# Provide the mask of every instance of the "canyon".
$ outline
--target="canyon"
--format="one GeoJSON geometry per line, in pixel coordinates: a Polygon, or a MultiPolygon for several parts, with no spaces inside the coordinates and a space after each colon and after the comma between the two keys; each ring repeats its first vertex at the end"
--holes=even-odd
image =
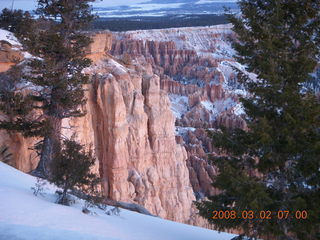
{"type": "MultiPolygon", "coordinates": [[[[209,227],[205,220],[198,216],[192,202],[218,192],[210,185],[217,172],[213,165],[209,164],[208,153],[219,154],[207,134],[207,130],[215,130],[221,125],[231,128],[237,127],[246,129],[246,125],[242,118],[243,111],[238,97],[245,95],[245,91],[238,82],[234,67],[244,71],[244,67],[234,61],[229,39],[235,37],[231,29],[231,25],[218,25],[209,27],[198,27],[122,32],[110,32],[106,31],[91,33],[93,42],[87,50],[88,56],[93,62],[92,66],[84,71],[91,77],[91,84],[86,86],[87,104],[83,107],[87,114],[81,118],[63,119],[63,137],[70,137],[75,134],[78,141],[88,147],[92,147],[96,157],[95,171],[99,173],[102,179],[104,195],[109,199],[142,205],[153,214],[174,221],[201,226],[209,227]]],[[[26,138],[19,134],[0,131],[0,146],[8,157],[6,161],[11,165],[27,173],[36,167],[38,158],[32,148],[38,139],[26,138]]],[[[23,52],[19,44],[14,44],[5,38],[1,41],[0,52],[0,70],[4,72],[17,62],[27,61],[30,56],[23,52]]]]}

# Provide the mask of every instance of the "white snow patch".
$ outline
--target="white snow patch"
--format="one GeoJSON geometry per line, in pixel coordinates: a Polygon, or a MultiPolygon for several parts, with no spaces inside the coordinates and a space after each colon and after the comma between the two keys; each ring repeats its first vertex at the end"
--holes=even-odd
{"type": "Polygon", "coordinates": [[[130,7],[126,9],[116,10],[117,9],[103,10],[98,8],[98,9],[94,12],[100,16],[115,17],[123,17],[142,16],[161,16],[165,15],[165,11],[161,12],[161,10],[173,9],[181,7],[184,3],[169,3],[165,4],[157,3],[151,3],[145,2],[147,3],[139,3],[130,5],[130,7]]]}
{"type": "Polygon", "coordinates": [[[245,90],[241,89],[238,89],[234,90],[234,93],[239,96],[247,96],[248,92],[245,90]]]}
{"type": "Polygon", "coordinates": [[[105,12],[101,12],[97,11],[96,14],[102,17],[114,18],[118,18],[120,17],[125,18],[138,16],[143,17],[153,16],[154,17],[160,17],[165,15],[165,12],[150,12],[135,14],[137,13],[129,14],[120,14],[122,15],[116,14],[109,14],[105,12]]]}
{"type": "Polygon", "coordinates": [[[239,69],[242,72],[248,76],[251,80],[256,81],[257,81],[257,75],[253,73],[247,71],[245,66],[240,64],[240,63],[233,61],[222,61],[222,62],[218,64],[218,66],[219,70],[223,73],[226,79],[226,81],[229,81],[231,75],[236,74],[236,73],[233,68],[239,69]]]}
{"type": "Polygon", "coordinates": [[[176,118],[181,119],[183,114],[185,114],[189,109],[188,97],[184,96],[182,96],[175,94],[168,94],[171,102],[171,109],[176,118]]]}
{"type": "Polygon", "coordinates": [[[209,111],[213,111],[214,109],[214,104],[210,101],[202,101],[201,104],[209,111]]]}
{"type": "Polygon", "coordinates": [[[213,101],[215,102],[207,101],[201,101],[201,105],[205,107],[205,108],[211,115],[210,120],[212,120],[214,119],[220,114],[235,107],[236,107],[237,103],[231,98],[226,98],[228,99],[219,100],[213,101]]]}
{"type": "Polygon", "coordinates": [[[0,239],[32,240],[36,239],[47,240],[68,240],[72,239],[83,240],[167,240],[193,240],[197,239],[206,240],[229,240],[235,236],[231,234],[223,233],[161,219],[160,218],[148,216],[125,210],[121,210],[120,216],[112,216],[106,215],[101,209],[94,209],[97,215],[87,215],[81,212],[82,201],[76,198],[76,204],[68,207],[53,203],[55,188],[51,186],[46,192],[44,196],[34,196],[30,188],[35,184],[36,179],[29,175],[23,173],[1,162],[0,163],[0,239]]]}
{"type": "Polygon", "coordinates": [[[178,136],[183,136],[189,131],[193,132],[197,129],[196,128],[190,127],[184,127],[176,126],[175,129],[175,135],[178,136]]]}
{"type": "Polygon", "coordinates": [[[120,71],[120,73],[127,73],[127,68],[124,67],[124,66],[112,59],[109,59],[108,62],[109,64],[114,66],[116,69],[120,71]]]}
{"type": "Polygon", "coordinates": [[[218,66],[217,70],[223,73],[224,76],[226,81],[230,78],[231,75],[235,73],[233,69],[232,70],[232,66],[231,62],[227,61],[222,61],[222,62],[218,64],[218,66]]]}
{"type": "Polygon", "coordinates": [[[0,41],[2,40],[6,41],[15,46],[21,46],[21,45],[17,39],[14,35],[14,34],[6,30],[2,29],[0,29],[0,41]]]}
{"type": "MultiPolygon", "coordinates": [[[[35,58],[34,56],[27,52],[23,52],[24,58],[27,59],[35,58]]],[[[39,59],[41,58],[36,58],[38,59],[39,59]]]]}
{"type": "Polygon", "coordinates": [[[176,3],[158,4],[153,4],[145,3],[143,4],[135,4],[131,5],[129,10],[125,10],[128,11],[148,11],[152,11],[164,9],[172,9],[181,7],[184,3],[176,3]]]}
{"type": "Polygon", "coordinates": [[[244,108],[242,104],[240,103],[236,105],[233,109],[235,115],[239,116],[245,114],[244,108]]]}
{"type": "Polygon", "coordinates": [[[24,57],[24,59],[40,59],[42,58],[35,57],[29,53],[25,51],[22,51],[22,45],[14,35],[14,34],[6,30],[2,29],[0,29],[0,41],[3,40],[9,42],[9,43],[14,46],[10,49],[16,51],[21,51],[24,57]]]}

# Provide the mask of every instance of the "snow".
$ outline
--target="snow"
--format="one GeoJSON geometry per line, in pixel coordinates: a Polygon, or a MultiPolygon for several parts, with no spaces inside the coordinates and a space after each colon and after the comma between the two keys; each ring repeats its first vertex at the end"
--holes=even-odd
{"type": "Polygon", "coordinates": [[[197,128],[189,127],[184,127],[176,126],[175,129],[175,135],[178,136],[183,136],[189,132],[190,130],[190,132],[194,132],[196,129],[197,128]]]}
{"type": "MultiPolygon", "coordinates": [[[[26,59],[36,58],[34,56],[27,52],[23,52],[25,60],[26,59]]],[[[36,59],[40,59],[42,58],[38,58],[36,59]]]]}
{"type": "Polygon", "coordinates": [[[17,46],[21,46],[21,45],[17,39],[13,34],[13,33],[10,32],[6,30],[2,29],[0,29],[0,41],[3,40],[8,42],[13,45],[17,46]]]}
{"type": "MultiPolygon", "coordinates": [[[[217,100],[213,102],[209,101],[201,101],[201,105],[206,109],[207,109],[210,114],[211,112],[211,120],[215,119],[215,118],[223,112],[224,112],[230,109],[234,110],[234,109],[237,105],[237,103],[231,98],[226,98],[228,99],[217,100]]],[[[240,112],[240,110],[238,110],[236,111],[240,112]]]]}
{"type": "Polygon", "coordinates": [[[236,105],[233,109],[235,115],[239,116],[245,114],[244,108],[242,104],[240,103],[236,105]]]}
{"type": "MultiPolygon", "coordinates": [[[[184,4],[182,3],[176,3],[158,4],[153,4],[146,3],[142,4],[136,4],[129,6],[135,10],[142,11],[152,11],[164,9],[175,8],[181,7],[184,4]]],[[[132,11],[132,9],[128,10],[126,11],[132,11]]]]}
{"type": "Polygon", "coordinates": [[[184,49],[195,50],[198,55],[211,55],[215,57],[224,58],[233,56],[233,51],[230,45],[227,41],[228,35],[233,31],[231,30],[232,24],[222,24],[220,25],[201,27],[194,27],[172,28],[165,29],[143,30],[128,31],[128,32],[118,34],[118,38],[123,38],[122,34],[129,35],[135,39],[146,41],[157,41],[161,38],[161,41],[174,41],[178,49],[184,49]],[[215,38],[213,37],[218,35],[217,34],[221,37],[213,39],[215,38]],[[217,50],[214,46],[218,46],[217,50]]]}
{"type": "MultiPolygon", "coordinates": [[[[102,17],[115,18],[120,18],[118,17],[127,18],[138,16],[141,17],[160,17],[165,15],[165,12],[151,12],[143,13],[135,14],[137,13],[129,14],[120,14],[122,15],[114,14],[109,14],[107,13],[111,11],[98,11],[100,12],[96,12],[96,14],[102,17]]],[[[111,12],[113,12],[112,10],[111,12]]]]}
{"type": "Polygon", "coordinates": [[[117,70],[119,74],[122,74],[127,73],[127,68],[126,68],[122,65],[116,61],[112,59],[109,59],[108,61],[108,65],[109,63],[112,67],[113,65],[116,71],[117,70]]]}
{"type": "Polygon", "coordinates": [[[31,189],[37,180],[33,177],[23,173],[1,162],[0,163],[0,239],[13,240],[32,240],[36,239],[47,240],[149,240],[193,240],[197,239],[206,240],[228,240],[234,237],[235,235],[224,233],[220,233],[210,230],[178,223],[125,210],[121,210],[120,216],[106,215],[102,210],[94,209],[96,215],[87,215],[81,212],[82,201],[77,199],[75,204],[70,207],[59,205],[54,202],[54,195],[55,187],[49,185],[45,192],[44,196],[34,196],[31,189]]]}
{"type": "Polygon", "coordinates": [[[224,82],[228,85],[229,85],[228,82],[230,81],[230,77],[235,74],[236,74],[235,70],[233,68],[237,69],[244,73],[246,75],[253,81],[257,81],[257,75],[253,73],[247,71],[245,66],[237,62],[233,61],[222,61],[222,62],[218,64],[218,70],[219,70],[224,74],[226,82],[224,82]]]}
{"type": "Polygon", "coordinates": [[[201,102],[201,103],[207,110],[211,110],[213,114],[213,117],[215,117],[222,113],[222,112],[226,111],[230,109],[234,114],[238,116],[244,114],[245,114],[245,112],[242,104],[240,103],[235,102],[232,98],[228,98],[224,100],[218,100],[213,103],[212,103],[208,101],[201,102]]]}
{"type": "MultiPolygon", "coordinates": [[[[141,2],[143,3],[130,4],[126,10],[125,8],[120,10],[116,8],[106,9],[103,7],[98,8],[100,7],[94,9],[97,15],[102,16],[109,17],[107,18],[114,17],[123,17],[144,16],[161,16],[165,15],[166,11],[160,12],[163,10],[175,9],[180,7],[184,4],[182,3],[169,3],[165,4],[157,3],[141,2]]],[[[97,4],[95,4],[95,7],[97,7],[97,4]]]]}
{"type": "Polygon", "coordinates": [[[22,45],[14,35],[14,34],[6,30],[2,29],[0,29],[0,41],[4,40],[5,41],[9,42],[9,43],[14,46],[10,49],[16,51],[21,51],[24,56],[25,59],[27,59],[36,58],[29,53],[24,51],[22,51],[22,45]]]}
{"type": "MultiPolygon", "coordinates": [[[[178,49],[185,49],[194,50],[199,57],[208,57],[217,60],[218,66],[213,68],[211,70],[221,72],[224,80],[222,88],[234,98],[229,98],[225,100],[218,100],[214,102],[206,101],[202,102],[203,107],[207,109],[210,114],[210,120],[214,120],[220,114],[226,111],[232,112],[236,115],[241,115],[244,113],[242,105],[237,103],[236,96],[247,96],[247,92],[241,84],[237,80],[237,74],[234,68],[238,69],[248,76],[251,80],[256,81],[257,76],[254,74],[246,71],[246,67],[235,61],[234,57],[236,53],[232,47],[228,38],[232,32],[232,24],[223,24],[219,25],[202,27],[190,27],[165,29],[143,30],[129,31],[124,33],[120,32],[115,36],[119,39],[124,39],[129,34],[130,38],[145,41],[167,41],[173,41],[178,49]]],[[[172,110],[177,119],[181,119],[190,109],[187,97],[173,94],[169,94],[172,110]]],[[[194,84],[202,88],[205,83],[198,79],[185,80],[183,77],[177,81],[183,84],[194,84]]],[[[209,84],[220,84],[219,79],[213,78],[209,84]]],[[[215,2],[214,1],[203,1],[199,1],[196,3],[201,4],[207,2],[215,2]]]]}
{"type": "Polygon", "coordinates": [[[175,94],[168,94],[171,102],[171,109],[173,112],[176,118],[181,119],[183,114],[185,114],[189,109],[188,97],[184,96],[182,96],[175,94]]]}

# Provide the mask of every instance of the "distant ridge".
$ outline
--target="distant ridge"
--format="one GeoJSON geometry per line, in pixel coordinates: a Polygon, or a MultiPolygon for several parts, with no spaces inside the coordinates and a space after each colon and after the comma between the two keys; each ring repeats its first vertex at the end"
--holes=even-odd
{"type": "Polygon", "coordinates": [[[95,21],[91,27],[91,29],[96,30],[105,30],[107,29],[111,31],[124,31],[139,30],[158,29],[169,28],[186,27],[209,26],[229,23],[225,15],[207,14],[198,14],[196,15],[172,15],[168,16],[148,17],[140,17],[118,18],[100,18],[95,21]]]}

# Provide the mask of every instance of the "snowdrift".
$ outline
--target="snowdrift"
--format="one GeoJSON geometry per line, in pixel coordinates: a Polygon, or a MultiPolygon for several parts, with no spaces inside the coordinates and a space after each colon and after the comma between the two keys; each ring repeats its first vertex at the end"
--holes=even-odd
{"type": "Polygon", "coordinates": [[[19,171],[1,162],[0,163],[0,240],[97,240],[205,240],[229,240],[236,235],[224,233],[218,233],[218,232],[161,219],[157,217],[152,217],[121,209],[119,216],[113,215],[108,215],[103,211],[99,209],[91,209],[92,214],[84,214],[81,210],[84,202],[77,198],[75,204],[70,207],[59,205],[55,203],[55,193],[56,188],[47,184],[43,195],[34,196],[32,188],[36,182],[35,178],[19,171]]]}

